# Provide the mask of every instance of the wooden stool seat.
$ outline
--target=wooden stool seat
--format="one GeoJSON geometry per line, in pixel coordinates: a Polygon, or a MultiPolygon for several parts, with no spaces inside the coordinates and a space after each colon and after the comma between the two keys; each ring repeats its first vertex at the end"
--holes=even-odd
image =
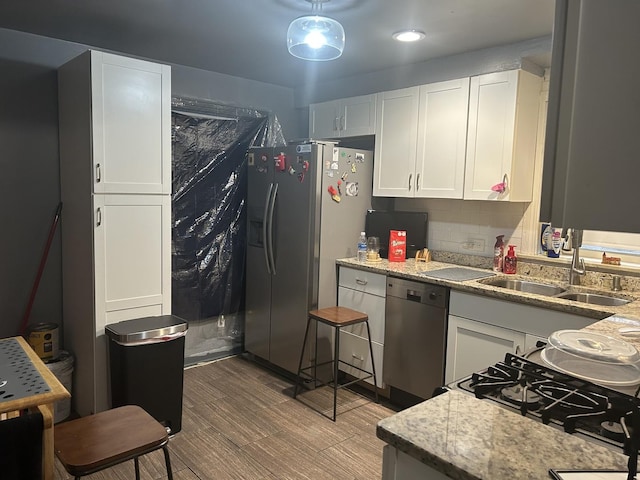
{"type": "Polygon", "coordinates": [[[172,475],[168,452],[166,446],[169,438],[167,430],[140,406],[128,405],[56,425],[54,429],[54,445],[56,455],[69,474],[73,475],[77,478],[93,473],[134,458],[137,479],[139,479],[138,457],[160,448],[164,449],[168,478],[172,480],[172,475]]]}
{"type": "MultiPolygon", "coordinates": [[[[378,403],[378,392],[370,329],[367,314],[345,307],[335,306],[311,311],[308,314],[307,324],[301,351],[297,375],[299,380],[303,374],[308,376],[314,383],[316,387],[331,384],[333,388],[333,412],[332,421],[336,421],[337,399],[337,390],[369,378],[373,378],[375,397],[378,403]],[[365,322],[367,333],[372,369],[369,371],[340,359],[339,355],[340,347],[340,328],[353,325],[365,322]],[[318,363],[317,356],[317,328],[315,342],[316,346],[315,350],[316,354],[311,366],[303,368],[303,359],[309,331],[312,320],[323,323],[334,328],[334,350],[333,359],[327,362],[318,363]],[[338,364],[343,364],[363,372],[366,376],[338,385],[338,364]],[[333,364],[333,381],[318,384],[317,367],[327,364],[333,364]],[[313,370],[313,375],[306,374],[307,370],[313,370]]],[[[299,381],[294,386],[293,398],[297,398],[299,381]]]]}
{"type": "Polygon", "coordinates": [[[309,317],[326,324],[334,327],[339,326],[346,326],[368,321],[368,315],[364,313],[344,307],[339,307],[329,307],[309,312],[309,317]]]}

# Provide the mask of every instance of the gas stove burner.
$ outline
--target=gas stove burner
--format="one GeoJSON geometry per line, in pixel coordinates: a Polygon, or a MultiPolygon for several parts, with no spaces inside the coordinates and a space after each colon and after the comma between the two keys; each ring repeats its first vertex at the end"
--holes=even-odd
{"type": "Polygon", "coordinates": [[[537,381],[532,383],[532,389],[543,397],[552,401],[548,407],[558,406],[563,408],[574,409],[578,411],[590,411],[606,409],[608,401],[607,397],[598,393],[581,391],[570,386],[547,380],[537,381]]]}
{"type": "Polygon", "coordinates": [[[502,398],[514,404],[519,406],[524,404],[527,408],[529,410],[537,407],[542,397],[538,394],[518,384],[513,386],[503,388],[501,391],[502,398]]]}
{"type": "Polygon", "coordinates": [[[623,441],[625,437],[623,428],[621,424],[617,422],[609,421],[605,421],[600,424],[601,430],[602,435],[606,437],[614,440],[623,441]]]}

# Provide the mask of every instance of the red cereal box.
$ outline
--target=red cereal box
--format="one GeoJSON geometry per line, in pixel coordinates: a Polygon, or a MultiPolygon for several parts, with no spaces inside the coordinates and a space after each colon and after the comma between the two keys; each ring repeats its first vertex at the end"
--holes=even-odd
{"type": "Polygon", "coordinates": [[[404,262],[406,257],[406,231],[390,230],[388,257],[388,262],[404,262]]]}

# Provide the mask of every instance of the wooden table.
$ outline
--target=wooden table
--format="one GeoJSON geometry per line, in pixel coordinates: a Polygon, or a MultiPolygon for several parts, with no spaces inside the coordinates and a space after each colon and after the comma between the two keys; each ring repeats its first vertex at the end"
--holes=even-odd
{"type": "MultiPolygon", "coordinates": [[[[22,337],[13,337],[0,340],[0,346],[7,348],[14,346],[16,341],[28,358],[27,363],[34,367],[46,384],[43,392],[17,398],[4,400],[0,399],[0,413],[10,418],[18,415],[20,411],[27,409],[38,410],[42,413],[44,422],[43,441],[43,472],[45,480],[52,480],[54,472],[54,437],[53,433],[54,421],[53,412],[54,402],[65,398],[69,398],[70,394],[22,337]]],[[[9,366],[2,363],[6,363],[6,357],[4,361],[0,360],[0,377],[8,370],[9,366]]],[[[5,388],[11,388],[8,383],[5,388]]]]}

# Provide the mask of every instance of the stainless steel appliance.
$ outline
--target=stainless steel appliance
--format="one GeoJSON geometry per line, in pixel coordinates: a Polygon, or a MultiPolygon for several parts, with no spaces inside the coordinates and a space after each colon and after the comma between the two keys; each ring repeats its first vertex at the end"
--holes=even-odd
{"type": "MultiPolygon", "coordinates": [[[[333,143],[309,142],[276,149],[251,149],[248,154],[248,229],[245,332],[245,347],[247,351],[288,371],[296,373],[309,309],[336,305],[336,259],[355,256],[359,233],[364,230],[365,214],[370,207],[372,183],[372,152],[338,147],[333,143]]],[[[320,340],[319,345],[330,346],[327,332],[327,343],[320,340]]]]}
{"type": "MultiPolygon", "coordinates": [[[[387,281],[385,316],[385,351],[383,365],[383,379],[386,384],[422,399],[430,398],[436,388],[441,386],[444,380],[447,311],[448,303],[449,289],[438,285],[411,281],[388,276],[387,281]]],[[[391,395],[393,401],[394,393],[392,388],[391,395]]]]}

